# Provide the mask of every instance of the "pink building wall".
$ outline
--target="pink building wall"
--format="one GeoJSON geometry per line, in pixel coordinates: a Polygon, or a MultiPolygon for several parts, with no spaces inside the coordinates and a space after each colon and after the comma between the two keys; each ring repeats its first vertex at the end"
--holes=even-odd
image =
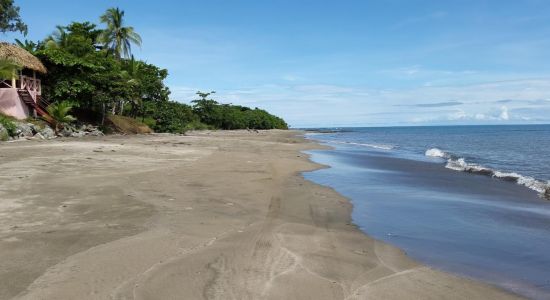
{"type": "Polygon", "coordinates": [[[23,103],[18,94],[17,89],[13,88],[0,88],[0,112],[6,115],[14,117],[18,119],[24,119],[29,117],[29,110],[26,104],[23,103]]]}

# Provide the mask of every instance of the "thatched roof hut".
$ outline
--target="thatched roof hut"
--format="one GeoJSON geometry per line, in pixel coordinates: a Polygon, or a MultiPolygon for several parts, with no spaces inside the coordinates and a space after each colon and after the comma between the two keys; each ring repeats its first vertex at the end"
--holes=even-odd
{"type": "Polygon", "coordinates": [[[5,42],[0,42],[0,59],[4,59],[9,60],[19,65],[24,68],[28,69],[42,73],[46,73],[47,71],[45,67],[39,59],[30,53],[26,50],[18,46],[5,42]]]}

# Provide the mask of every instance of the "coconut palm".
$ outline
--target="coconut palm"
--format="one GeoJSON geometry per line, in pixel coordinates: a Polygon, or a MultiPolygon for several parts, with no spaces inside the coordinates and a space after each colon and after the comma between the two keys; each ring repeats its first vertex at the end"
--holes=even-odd
{"type": "Polygon", "coordinates": [[[69,115],[70,110],[73,108],[73,104],[68,101],[64,101],[60,102],[54,103],[48,106],[46,110],[53,120],[55,133],[57,134],[63,125],[72,122],[76,120],[72,115],[69,115]]]}
{"type": "MultiPolygon", "coordinates": [[[[123,74],[123,78],[125,78],[127,84],[132,88],[133,92],[131,98],[128,102],[131,104],[132,110],[132,114],[136,114],[138,107],[142,106],[142,101],[139,87],[141,84],[141,70],[143,67],[143,62],[135,60],[133,54],[130,59],[125,62],[124,67],[123,74]]],[[[123,102],[121,105],[121,115],[123,111],[123,102]]]]}
{"type": "Polygon", "coordinates": [[[54,31],[51,35],[46,38],[45,43],[45,47],[49,49],[53,48],[56,49],[65,47],[68,43],[68,34],[65,27],[57,25],[56,27],[56,31],[54,31]]]}
{"type": "Polygon", "coordinates": [[[131,43],[141,47],[142,40],[139,34],[135,32],[133,27],[128,26],[124,26],[124,11],[117,8],[110,8],[100,17],[100,21],[105,24],[107,27],[100,36],[100,40],[103,44],[105,48],[110,50],[117,58],[128,58],[131,54],[131,43]]]}
{"type": "Polygon", "coordinates": [[[40,45],[32,41],[26,40],[22,41],[18,39],[15,39],[16,44],[20,47],[26,50],[32,54],[34,54],[37,49],[38,49],[39,46],[40,45]]]}

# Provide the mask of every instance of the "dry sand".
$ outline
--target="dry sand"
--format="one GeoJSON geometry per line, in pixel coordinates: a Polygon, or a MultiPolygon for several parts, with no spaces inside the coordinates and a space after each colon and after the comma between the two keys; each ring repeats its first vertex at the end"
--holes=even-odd
{"type": "Polygon", "coordinates": [[[251,132],[196,132],[188,136],[157,135],[58,140],[45,142],[0,143],[0,299],[367,299],[511,299],[516,297],[493,287],[432,270],[414,262],[397,249],[367,237],[350,223],[351,204],[332,190],[309,182],[300,177],[300,172],[319,168],[298,151],[318,147],[291,131],[251,132]]]}

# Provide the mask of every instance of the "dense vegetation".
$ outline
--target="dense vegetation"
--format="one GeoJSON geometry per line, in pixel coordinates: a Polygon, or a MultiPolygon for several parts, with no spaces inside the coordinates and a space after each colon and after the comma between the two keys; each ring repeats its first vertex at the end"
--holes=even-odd
{"type": "Polygon", "coordinates": [[[141,46],[141,38],[132,27],[124,25],[124,11],[117,8],[110,8],[99,18],[104,28],[89,22],[74,22],[65,26],[57,26],[55,32],[43,40],[37,42],[15,40],[19,45],[36,55],[44,64],[49,71],[43,80],[43,95],[54,103],[74,103],[76,117],[82,116],[84,112],[90,115],[99,116],[97,122],[103,124],[109,115],[118,115],[131,117],[143,121],[158,132],[167,132],[180,133],[190,129],[202,129],[206,128],[219,129],[286,129],[287,125],[283,120],[270,114],[263,110],[219,103],[207,98],[211,93],[197,93],[199,98],[189,105],[169,100],[170,92],[164,81],[168,74],[167,70],[134,58],[131,54],[131,45],[141,46]]]}
{"type": "Polygon", "coordinates": [[[5,136],[4,137],[0,131],[0,141],[6,140],[10,136],[15,136],[16,126],[11,118],[8,117],[1,114],[0,115],[0,127],[3,127],[6,131],[7,135],[5,136]]]}
{"type": "MultiPolygon", "coordinates": [[[[20,8],[14,4],[13,0],[0,0],[0,33],[19,31],[25,35],[27,34],[27,26],[22,20],[19,14],[20,8]]],[[[19,66],[8,60],[4,59],[0,59],[0,79],[5,78],[11,78],[15,71],[19,69],[19,66]]]]}
{"type": "Polygon", "coordinates": [[[0,0],[0,32],[4,33],[11,31],[18,31],[26,35],[27,31],[27,26],[22,20],[19,14],[20,8],[14,4],[14,0],[0,0]]]}

